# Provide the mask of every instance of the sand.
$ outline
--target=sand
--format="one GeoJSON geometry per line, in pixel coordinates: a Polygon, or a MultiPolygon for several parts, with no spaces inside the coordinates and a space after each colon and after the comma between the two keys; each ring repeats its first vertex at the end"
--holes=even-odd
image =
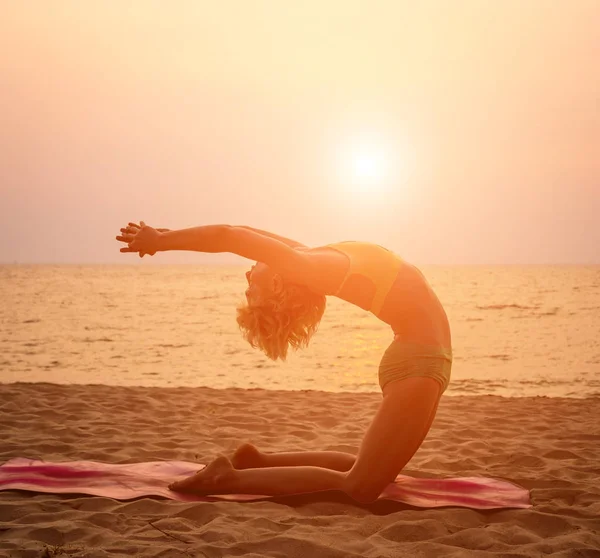
{"type": "MultiPolygon", "coordinates": [[[[481,475],[507,479],[532,489],[532,509],[480,511],[455,508],[419,509],[384,500],[368,506],[357,505],[343,495],[310,495],[250,503],[223,502],[185,503],[147,498],[126,502],[81,495],[64,496],[0,490],[0,556],[175,556],[382,557],[525,556],[600,557],[600,399],[506,398],[495,396],[444,396],[429,436],[403,473],[439,477],[481,475]]],[[[150,388],[40,384],[0,384],[0,462],[20,456],[56,461],[85,459],[116,463],[169,459],[204,462],[222,453],[230,454],[240,442],[251,441],[266,451],[316,449],[355,451],[381,397],[375,394],[192,388],[150,388]]]]}

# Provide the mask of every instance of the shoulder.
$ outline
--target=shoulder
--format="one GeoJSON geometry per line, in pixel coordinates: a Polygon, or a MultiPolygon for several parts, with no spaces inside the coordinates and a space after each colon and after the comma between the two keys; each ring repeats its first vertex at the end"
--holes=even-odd
{"type": "Polygon", "coordinates": [[[324,245],[310,248],[306,247],[295,248],[295,250],[302,254],[306,265],[304,277],[290,277],[289,280],[303,283],[314,291],[327,295],[332,295],[337,292],[348,271],[350,263],[348,256],[342,252],[329,245],[324,245]]]}
{"type": "Polygon", "coordinates": [[[250,229],[239,227],[229,227],[226,232],[226,251],[255,261],[259,261],[266,264],[288,281],[305,285],[312,290],[327,295],[336,292],[348,269],[349,263],[348,257],[341,252],[327,246],[310,247],[302,246],[291,246],[273,237],[264,235],[250,229]]]}

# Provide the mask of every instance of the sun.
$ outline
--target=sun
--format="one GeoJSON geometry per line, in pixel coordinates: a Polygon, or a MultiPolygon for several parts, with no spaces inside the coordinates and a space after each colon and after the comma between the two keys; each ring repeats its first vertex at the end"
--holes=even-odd
{"type": "Polygon", "coordinates": [[[337,160],[338,178],[345,189],[358,193],[370,194],[381,193],[386,189],[391,180],[392,160],[390,147],[381,142],[376,142],[364,140],[358,140],[339,147],[337,160]]]}
{"type": "Polygon", "coordinates": [[[387,163],[382,151],[374,151],[370,152],[366,151],[355,153],[351,161],[351,176],[357,181],[367,184],[371,184],[380,183],[387,175],[387,163]]]}

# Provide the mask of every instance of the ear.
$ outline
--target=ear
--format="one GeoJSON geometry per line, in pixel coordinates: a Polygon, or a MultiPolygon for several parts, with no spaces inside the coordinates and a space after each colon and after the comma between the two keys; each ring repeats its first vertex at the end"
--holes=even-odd
{"type": "Polygon", "coordinates": [[[277,274],[277,273],[273,275],[272,280],[272,289],[275,294],[279,294],[283,290],[284,286],[284,283],[281,275],[277,274]]]}

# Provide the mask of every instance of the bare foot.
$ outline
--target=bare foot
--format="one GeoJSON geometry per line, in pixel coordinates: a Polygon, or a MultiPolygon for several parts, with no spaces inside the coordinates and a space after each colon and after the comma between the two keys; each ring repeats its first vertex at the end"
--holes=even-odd
{"type": "Polygon", "coordinates": [[[231,458],[231,463],[235,469],[259,468],[263,466],[262,461],[262,456],[259,450],[254,445],[247,443],[240,445],[231,458]]]}
{"type": "Polygon", "coordinates": [[[209,465],[197,473],[180,481],[175,482],[169,485],[169,489],[177,492],[198,494],[196,495],[225,494],[231,492],[235,478],[235,472],[231,463],[227,457],[221,456],[212,461],[209,465]]]}

